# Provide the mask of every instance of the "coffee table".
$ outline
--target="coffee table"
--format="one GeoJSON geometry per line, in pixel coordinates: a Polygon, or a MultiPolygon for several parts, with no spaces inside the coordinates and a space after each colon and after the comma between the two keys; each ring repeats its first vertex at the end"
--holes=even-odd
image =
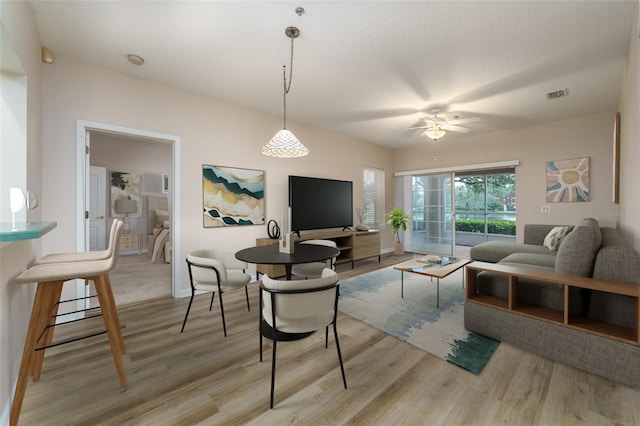
{"type": "MultiPolygon", "coordinates": [[[[405,272],[428,276],[432,278],[436,278],[437,296],[437,308],[439,308],[439,280],[448,276],[471,262],[471,260],[446,256],[441,256],[442,263],[432,263],[425,260],[426,256],[425,257],[405,262],[394,266],[393,268],[401,271],[401,296],[403,299],[403,286],[404,274],[405,272]]],[[[462,286],[464,287],[464,269],[463,274],[462,286]]]]}

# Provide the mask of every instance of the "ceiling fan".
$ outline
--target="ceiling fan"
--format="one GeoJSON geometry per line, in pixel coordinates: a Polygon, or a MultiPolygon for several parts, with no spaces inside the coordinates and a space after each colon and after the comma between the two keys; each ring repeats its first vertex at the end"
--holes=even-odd
{"type": "Polygon", "coordinates": [[[453,120],[447,120],[443,117],[437,115],[442,112],[442,108],[438,107],[430,108],[430,112],[434,116],[429,119],[424,119],[425,123],[424,125],[411,127],[410,129],[425,129],[425,135],[434,141],[439,139],[445,135],[447,131],[451,131],[459,133],[468,133],[471,129],[459,125],[481,121],[482,120],[478,117],[457,118],[459,117],[455,115],[453,120]]]}

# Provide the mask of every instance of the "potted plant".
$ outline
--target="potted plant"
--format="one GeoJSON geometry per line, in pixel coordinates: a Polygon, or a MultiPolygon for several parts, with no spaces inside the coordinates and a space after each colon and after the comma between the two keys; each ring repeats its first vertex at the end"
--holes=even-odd
{"type": "Polygon", "coordinates": [[[388,222],[392,227],[393,232],[396,237],[394,243],[394,254],[399,255],[404,254],[404,244],[401,242],[400,237],[399,230],[406,231],[411,219],[402,209],[394,208],[386,214],[388,222]]]}

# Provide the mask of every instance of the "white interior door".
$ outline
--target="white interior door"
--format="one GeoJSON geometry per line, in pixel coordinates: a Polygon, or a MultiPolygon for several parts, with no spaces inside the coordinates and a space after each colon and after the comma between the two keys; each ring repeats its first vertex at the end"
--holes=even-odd
{"type": "Polygon", "coordinates": [[[89,185],[90,196],[89,207],[89,250],[92,251],[106,249],[106,167],[90,166],[89,185]]]}

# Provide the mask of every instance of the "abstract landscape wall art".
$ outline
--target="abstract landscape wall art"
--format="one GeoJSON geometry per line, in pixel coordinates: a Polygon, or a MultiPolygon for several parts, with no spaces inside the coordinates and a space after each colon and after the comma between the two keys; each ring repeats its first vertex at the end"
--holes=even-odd
{"type": "Polygon", "coordinates": [[[265,224],[264,171],[220,166],[203,165],[203,224],[205,228],[214,227],[256,225],[265,224]]]}
{"type": "Polygon", "coordinates": [[[114,204],[117,199],[124,198],[129,198],[135,200],[137,205],[137,209],[136,213],[129,214],[129,217],[138,217],[142,216],[142,204],[141,200],[142,184],[142,174],[134,173],[112,171],[111,174],[111,217],[120,217],[124,216],[115,212],[114,204]]]}
{"type": "Polygon", "coordinates": [[[546,202],[585,202],[589,201],[589,157],[583,157],[572,159],[551,161],[547,162],[546,169],[546,202]]]}

